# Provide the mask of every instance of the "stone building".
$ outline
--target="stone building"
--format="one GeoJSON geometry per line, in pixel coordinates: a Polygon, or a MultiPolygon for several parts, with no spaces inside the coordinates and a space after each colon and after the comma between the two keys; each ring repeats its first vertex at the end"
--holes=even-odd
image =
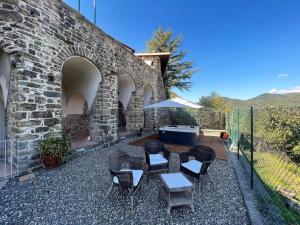
{"type": "Polygon", "coordinates": [[[18,140],[18,166],[23,167],[33,166],[36,162],[36,144],[51,133],[60,135],[64,132],[70,133],[74,139],[81,138],[94,142],[107,144],[117,141],[119,131],[132,131],[145,127],[151,127],[158,123],[164,123],[169,117],[161,117],[157,111],[151,110],[144,113],[143,106],[151,103],[160,101],[165,99],[165,91],[163,86],[162,75],[166,67],[169,54],[134,54],[134,50],[110,36],[84,18],[81,14],[71,8],[60,0],[0,0],[0,139],[18,140]]]}

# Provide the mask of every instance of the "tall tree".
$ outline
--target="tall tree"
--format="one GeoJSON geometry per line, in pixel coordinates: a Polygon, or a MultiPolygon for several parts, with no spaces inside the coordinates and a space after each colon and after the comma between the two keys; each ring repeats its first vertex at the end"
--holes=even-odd
{"type": "Polygon", "coordinates": [[[216,92],[211,92],[210,95],[206,96],[202,96],[199,100],[199,104],[205,107],[211,108],[215,109],[219,111],[226,111],[226,108],[225,103],[222,97],[216,92]]]}
{"type": "Polygon", "coordinates": [[[180,49],[182,41],[182,36],[173,37],[173,32],[170,28],[164,31],[160,26],[154,33],[152,39],[147,42],[147,47],[149,52],[154,52],[159,53],[170,52],[171,54],[169,62],[163,77],[164,86],[166,90],[166,94],[169,99],[170,95],[170,91],[174,86],[180,90],[189,90],[192,84],[190,80],[191,76],[197,71],[194,67],[194,63],[191,61],[185,61],[184,59],[187,54],[187,52],[180,49]]]}

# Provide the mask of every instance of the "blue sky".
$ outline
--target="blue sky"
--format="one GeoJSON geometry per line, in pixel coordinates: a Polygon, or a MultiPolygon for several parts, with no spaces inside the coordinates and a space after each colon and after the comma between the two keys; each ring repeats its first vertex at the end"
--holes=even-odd
{"type": "MultiPolygon", "coordinates": [[[[300,0],[184,0],[159,0],[155,1],[141,0],[97,0],[97,25],[112,36],[133,48],[138,52],[145,52],[146,41],[151,38],[154,30],[161,26],[165,28],[171,27],[175,34],[180,34],[184,37],[182,49],[188,51],[187,59],[195,62],[199,72],[192,77],[193,86],[189,92],[182,92],[175,90],[179,95],[185,98],[196,101],[203,95],[207,95],[214,90],[224,96],[243,99],[251,98],[266,92],[283,93],[294,91],[300,92],[300,0]]],[[[93,0],[81,0],[82,13],[93,22],[93,0]]],[[[78,0],[64,0],[74,8],[77,8],[78,0]]]]}

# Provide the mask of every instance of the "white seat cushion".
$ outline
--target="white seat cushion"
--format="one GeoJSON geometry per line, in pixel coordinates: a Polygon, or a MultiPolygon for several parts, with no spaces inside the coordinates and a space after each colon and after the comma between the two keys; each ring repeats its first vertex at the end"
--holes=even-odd
{"type": "Polygon", "coordinates": [[[113,181],[115,184],[119,184],[119,182],[117,176],[115,176],[113,177],[113,181]]]}
{"type": "MultiPolygon", "coordinates": [[[[122,171],[131,171],[133,175],[133,185],[136,187],[141,179],[143,174],[143,170],[136,170],[124,169],[119,170],[122,171]]],[[[118,178],[115,175],[113,178],[113,182],[117,184],[119,184],[118,178]]]]}
{"type": "Polygon", "coordinates": [[[193,172],[198,174],[198,172],[199,174],[202,166],[202,163],[200,161],[196,160],[190,160],[190,161],[180,164],[187,169],[193,172]]]}
{"type": "Polygon", "coordinates": [[[151,165],[156,165],[163,164],[168,162],[169,161],[160,154],[149,154],[150,164],[151,165]]]}

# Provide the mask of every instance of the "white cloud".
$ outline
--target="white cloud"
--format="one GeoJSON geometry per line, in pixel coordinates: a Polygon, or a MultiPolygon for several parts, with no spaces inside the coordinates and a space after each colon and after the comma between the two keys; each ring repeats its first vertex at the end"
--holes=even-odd
{"type": "Polygon", "coordinates": [[[276,94],[280,94],[295,93],[300,93],[300,86],[297,86],[291,89],[275,89],[275,88],[270,90],[269,93],[276,94]]]}
{"type": "Polygon", "coordinates": [[[282,74],[278,74],[277,77],[282,78],[288,77],[288,74],[286,73],[280,73],[282,74]]]}

